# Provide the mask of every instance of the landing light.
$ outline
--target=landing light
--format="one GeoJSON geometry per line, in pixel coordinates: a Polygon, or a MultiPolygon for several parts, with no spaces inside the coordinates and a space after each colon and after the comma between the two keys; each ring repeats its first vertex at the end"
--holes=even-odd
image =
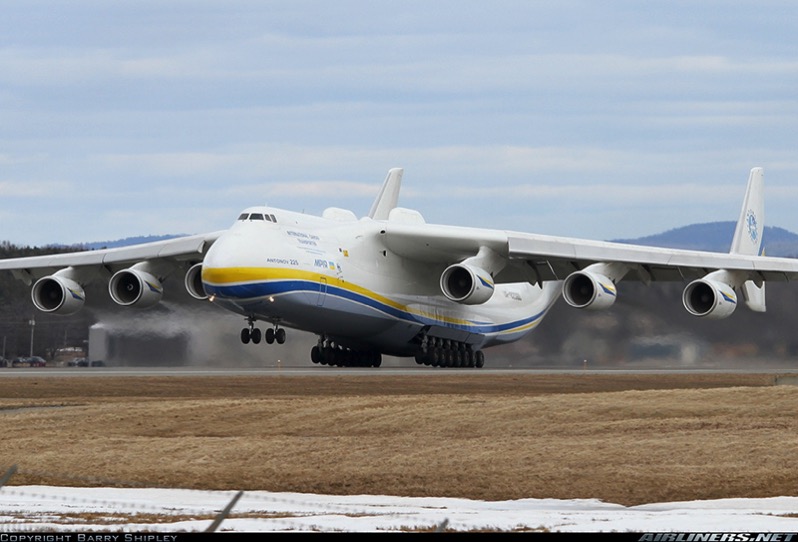
{"type": "Polygon", "coordinates": [[[269,301],[273,303],[275,300],[273,296],[269,296],[269,301]]]}
{"type": "Polygon", "coordinates": [[[210,302],[214,302],[215,300],[215,294],[213,295],[211,295],[208,299],[210,302]]]}

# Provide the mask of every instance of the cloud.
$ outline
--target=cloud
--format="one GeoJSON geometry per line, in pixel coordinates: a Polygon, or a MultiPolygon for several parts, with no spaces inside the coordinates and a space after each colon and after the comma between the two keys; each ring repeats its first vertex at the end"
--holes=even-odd
{"type": "Polygon", "coordinates": [[[610,149],[553,147],[529,147],[514,145],[472,146],[474,145],[408,148],[376,148],[349,146],[312,146],[263,144],[217,151],[125,154],[104,154],[95,156],[93,161],[107,168],[137,171],[159,176],[193,176],[198,174],[209,175],[225,172],[228,178],[233,176],[277,178],[281,175],[300,177],[310,174],[316,176],[344,164],[361,169],[400,167],[396,159],[412,157],[413,161],[427,163],[456,164],[455,173],[466,169],[484,174],[524,173],[547,171],[572,171],[583,172],[609,169],[624,163],[632,155],[610,149]]]}
{"type": "MultiPolygon", "coordinates": [[[[0,23],[0,115],[0,194],[18,198],[18,210],[34,209],[58,220],[58,235],[83,241],[108,227],[95,216],[120,217],[112,226],[125,236],[171,229],[203,231],[202,216],[213,225],[254,202],[303,209],[331,205],[366,210],[389,167],[405,167],[402,203],[444,220],[474,218],[493,223],[534,212],[565,215],[578,206],[566,225],[576,230],[596,217],[622,228],[635,205],[645,208],[636,218],[654,223],[658,212],[671,219],[689,205],[732,201],[752,165],[765,166],[771,209],[798,228],[798,217],[786,207],[796,177],[798,58],[788,3],[744,3],[724,7],[690,2],[653,4],[643,11],[624,1],[599,4],[575,0],[555,4],[506,0],[484,5],[412,0],[391,6],[345,0],[335,4],[301,0],[286,2],[101,3],[80,0],[67,4],[10,2],[0,23]]],[[[53,235],[51,224],[35,224],[5,233],[42,239],[53,235]]]]}
{"type": "Polygon", "coordinates": [[[69,192],[71,187],[70,183],[62,181],[50,181],[26,180],[22,181],[6,180],[0,182],[0,198],[62,198],[64,194],[69,192]]]}
{"type": "Polygon", "coordinates": [[[278,182],[259,185],[238,186],[226,189],[225,193],[229,195],[246,195],[254,193],[267,194],[271,197],[277,198],[285,196],[295,197],[299,194],[308,199],[317,198],[328,198],[332,201],[343,193],[350,197],[375,197],[380,185],[376,183],[358,183],[354,182],[329,180],[330,181],[299,181],[287,183],[278,182]]]}

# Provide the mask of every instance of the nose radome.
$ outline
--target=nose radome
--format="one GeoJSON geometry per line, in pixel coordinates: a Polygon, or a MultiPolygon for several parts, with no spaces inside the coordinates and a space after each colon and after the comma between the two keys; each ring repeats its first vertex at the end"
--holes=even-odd
{"type": "Polygon", "coordinates": [[[244,250],[244,242],[242,236],[235,232],[225,232],[211,246],[205,256],[203,262],[203,269],[221,269],[241,266],[244,262],[243,261],[247,256],[248,251],[244,250]]]}

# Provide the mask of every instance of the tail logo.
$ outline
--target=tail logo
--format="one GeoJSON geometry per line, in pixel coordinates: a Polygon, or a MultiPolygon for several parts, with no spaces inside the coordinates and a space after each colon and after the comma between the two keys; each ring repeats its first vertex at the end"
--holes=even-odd
{"type": "Polygon", "coordinates": [[[752,242],[756,243],[759,237],[758,225],[755,213],[751,210],[748,210],[746,217],[746,222],[747,230],[752,242]]]}

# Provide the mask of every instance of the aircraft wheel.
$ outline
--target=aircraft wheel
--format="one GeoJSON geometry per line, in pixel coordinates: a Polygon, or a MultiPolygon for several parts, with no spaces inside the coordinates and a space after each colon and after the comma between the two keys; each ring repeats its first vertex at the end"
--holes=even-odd
{"type": "Polygon", "coordinates": [[[311,348],[311,361],[315,364],[319,364],[321,360],[321,357],[318,345],[311,348]]]}
{"type": "Polygon", "coordinates": [[[286,333],[285,329],[281,328],[280,328],[275,331],[275,339],[278,344],[284,344],[286,340],[286,333]]]}
{"type": "Polygon", "coordinates": [[[250,335],[251,341],[255,344],[259,344],[261,340],[262,336],[262,331],[258,328],[253,328],[251,331],[250,335]]]}
{"type": "Polygon", "coordinates": [[[270,328],[268,328],[265,332],[264,337],[265,335],[265,340],[268,344],[272,344],[274,342],[275,338],[275,333],[274,329],[270,328]]]}
{"type": "Polygon", "coordinates": [[[482,368],[484,365],[484,353],[480,350],[475,353],[476,355],[476,362],[475,364],[477,368],[482,368]]]}
{"type": "Polygon", "coordinates": [[[243,328],[241,332],[241,342],[244,344],[248,344],[250,341],[250,330],[247,328],[243,328]]]}

